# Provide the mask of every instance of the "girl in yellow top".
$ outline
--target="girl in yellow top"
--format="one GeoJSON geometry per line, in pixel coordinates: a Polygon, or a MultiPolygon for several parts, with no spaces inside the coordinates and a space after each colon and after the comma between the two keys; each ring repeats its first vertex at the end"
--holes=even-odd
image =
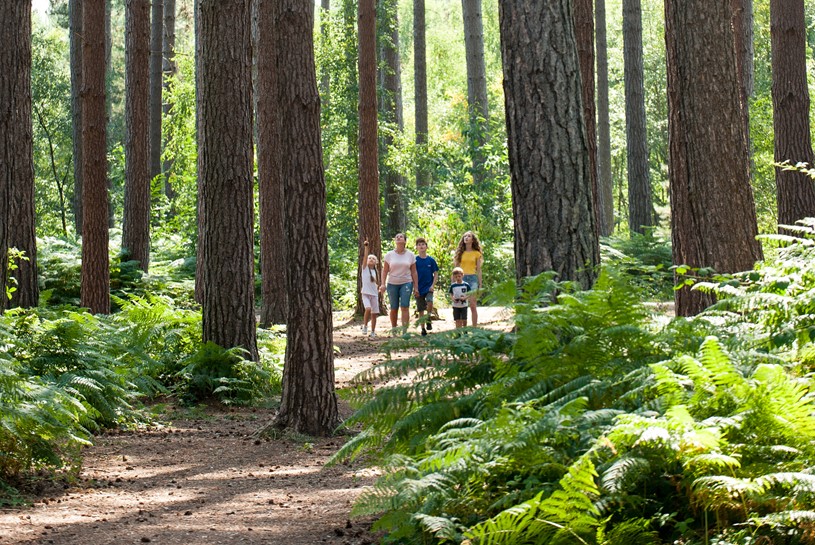
{"type": "Polygon", "coordinates": [[[483,288],[482,273],[483,255],[481,251],[481,247],[477,237],[472,231],[466,231],[462,237],[458,245],[454,259],[454,267],[462,267],[464,274],[463,281],[470,285],[469,307],[471,311],[471,322],[473,326],[477,326],[478,321],[477,306],[478,291],[483,288]]]}

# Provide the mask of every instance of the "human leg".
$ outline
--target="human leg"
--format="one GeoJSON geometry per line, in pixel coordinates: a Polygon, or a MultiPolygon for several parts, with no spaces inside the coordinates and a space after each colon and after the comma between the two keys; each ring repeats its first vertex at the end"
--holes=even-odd
{"type": "Polygon", "coordinates": [[[410,299],[413,289],[413,282],[409,282],[399,286],[399,299],[398,303],[401,310],[401,324],[405,329],[409,324],[409,315],[410,299]]]}
{"type": "Polygon", "coordinates": [[[463,280],[470,286],[470,290],[473,294],[468,297],[469,306],[472,316],[471,322],[474,327],[478,325],[477,297],[477,291],[479,288],[478,275],[464,275],[463,280]]]}
{"type": "Polygon", "coordinates": [[[403,285],[396,285],[388,283],[386,287],[390,306],[389,315],[392,328],[397,327],[397,323],[398,309],[400,305],[400,293],[403,285]]]}

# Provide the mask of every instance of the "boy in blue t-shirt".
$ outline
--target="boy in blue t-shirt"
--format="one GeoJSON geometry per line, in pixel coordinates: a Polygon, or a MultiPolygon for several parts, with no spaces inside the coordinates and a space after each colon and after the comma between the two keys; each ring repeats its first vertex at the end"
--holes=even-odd
{"type": "Polygon", "coordinates": [[[438,266],[434,258],[427,255],[427,241],[421,237],[416,238],[416,248],[417,254],[415,262],[418,286],[418,296],[416,297],[417,309],[421,326],[421,335],[426,336],[428,330],[432,330],[432,318],[434,290],[438,277],[438,266]],[[428,318],[424,320],[424,312],[428,311],[428,318]]]}
{"type": "Polygon", "coordinates": [[[467,326],[467,311],[469,304],[467,293],[471,291],[470,285],[463,280],[464,274],[463,269],[459,267],[455,267],[452,271],[451,277],[452,281],[448,291],[451,296],[453,311],[453,315],[455,322],[457,328],[462,328],[467,326]]]}

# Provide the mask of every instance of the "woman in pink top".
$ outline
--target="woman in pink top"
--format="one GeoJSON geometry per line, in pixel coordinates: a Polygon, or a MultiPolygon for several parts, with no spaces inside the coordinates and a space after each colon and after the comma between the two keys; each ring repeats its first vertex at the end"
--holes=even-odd
{"type": "Polygon", "coordinates": [[[390,307],[389,312],[392,328],[397,328],[397,309],[401,309],[401,324],[406,331],[409,321],[410,294],[418,295],[418,286],[415,262],[415,255],[410,251],[406,249],[406,236],[402,233],[397,233],[394,239],[395,249],[387,253],[383,259],[382,280],[379,290],[384,293],[387,289],[390,307]]]}

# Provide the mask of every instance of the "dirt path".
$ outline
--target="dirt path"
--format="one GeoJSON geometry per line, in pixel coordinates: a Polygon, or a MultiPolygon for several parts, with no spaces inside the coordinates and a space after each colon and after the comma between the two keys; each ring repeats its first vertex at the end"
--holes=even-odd
{"type": "MultiPolygon", "coordinates": [[[[359,464],[322,467],[345,439],[291,438],[270,441],[253,439],[252,434],[273,417],[273,411],[254,409],[175,410],[169,407],[162,426],[140,431],[108,434],[96,438],[95,445],[86,450],[81,474],[74,484],[45,488],[31,507],[0,510],[0,545],[25,544],[92,545],[154,543],[164,545],[199,544],[277,544],[296,545],[329,544],[358,545],[375,543],[378,538],[368,532],[369,522],[348,520],[352,504],[364,486],[374,482],[375,472],[359,464]]],[[[336,319],[334,341],[340,350],[335,362],[337,388],[343,388],[355,374],[383,359],[379,351],[384,339],[372,341],[362,336],[358,323],[343,321],[336,319]]],[[[482,323],[495,322],[504,319],[499,309],[482,309],[482,323]]],[[[448,311],[442,313],[443,321],[434,322],[435,331],[450,329],[453,323],[448,311]]],[[[345,417],[350,413],[349,407],[342,408],[345,417]]]]}

